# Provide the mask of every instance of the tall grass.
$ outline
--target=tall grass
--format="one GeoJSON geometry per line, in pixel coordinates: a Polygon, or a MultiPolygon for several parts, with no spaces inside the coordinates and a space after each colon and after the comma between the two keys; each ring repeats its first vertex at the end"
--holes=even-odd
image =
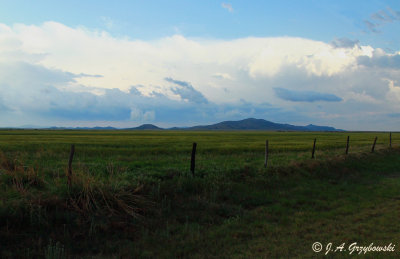
{"type": "MultiPolygon", "coordinates": [[[[265,132],[180,132],[78,131],[0,131],[0,232],[2,257],[24,256],[37,257],[61,258],[71,256],[87,255],[146,256],[184,257],[196,250],[195,242],[199,242],[206,247],[204,236],[217,225],[228,226],[240,225],[251,211],[263,208],[275,219],[279,215],[286,219],[296,210],[286,205],[296,207],[298,202],[311,206],[306,200],[312,198],[315,193],[308,181],[311,174],[319,183],[328,185],[341,179],[350,182],[368,168],[360,167],[358,160],[367,160],[369,165],[374,157],[369,155],[374,136],[378,136],[376,151],[378,157],[386,157],[384,151],[388,145],[388,133],[309,133],[265,132]],[[76,147],[73,165],[72,185],[68,186],[66,177],[69,149],[72,142],[76,147]],[[197,144],[196,178],[189,171],[191,145],[195,140],[197,144]],[[269,139],[270,147],[269,169],[263,168],[265,139],[269,139]],[[300,183],[308,188],[300,199],[295,198],[296,186],[300,183]],[[311,160],[312,142],[317,137],[316,160],[311,160]],[[347,135],[350,135],[350,156],[344,156],[347,135]],[[171,246],[165,254],[158,251],[166,248],[163,239],[171,239],[171,246]]],[[[397,133],[392,135],[394,152],[398,146],[397,133]]],[[[219,243],[211,238],[210,242],[219,243]]]]}

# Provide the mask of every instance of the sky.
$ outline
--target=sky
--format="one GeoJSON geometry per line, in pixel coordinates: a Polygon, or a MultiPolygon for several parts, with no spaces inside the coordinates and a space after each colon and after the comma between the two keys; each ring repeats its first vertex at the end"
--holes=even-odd
{"type": "Polygon", "coordinates": [[[267,1],[213,1],[209,0],[195,1],[184,0],[154,1],[44,1],[6,1],[0,0],[0,127],[37,127],[62,126],[73,127],[96,126],[132,127],[147,123],[164,127],[187,126],[250,118],[258,118],[280,123],[326,125],[347,130],[377,130],[400,131],[400,32],[400,1],[343,1],[339,0],[267,1]]]}

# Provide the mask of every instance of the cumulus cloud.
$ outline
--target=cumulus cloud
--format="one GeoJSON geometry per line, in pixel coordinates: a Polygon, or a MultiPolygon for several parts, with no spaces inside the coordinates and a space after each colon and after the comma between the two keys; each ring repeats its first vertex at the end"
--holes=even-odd
{"type": "Polygon", "coordinates": [[[376,115],[395,113],[398,108],[398,83],[400,79],[399,53],[388,53],[346,38],[340,38],[328,43],[301,38],[287,37],[261,38],[250,37],[231,40],[205,39],[193,39],[178,35],[147,41],[112,37],[107,32],[82,28],[72,28],[56,22],[47,22],[41,25],[0,25],[0,116],[3,126],[21,125],[25,121],[49,125],[69,125],[84,122],[95,124],[113,122],[115,126],[122,125],[131,126],[140,122],[192,124],[214,122],[227,119],[241,119],[247,117],[256,117],[283,122],[303,124],[324,124],[346,129],[371,129],[376,124],[394,128],[400,125],[392,120],[371,125],[369,120],[384,120],[385,116],[376,115]],[[277,90],[275,86],[285,86],[277,90]]]}
{"type": "Polygon", "coordinates": [[[198,123],[214,122],[227,119],[240,119],[244,117],[264,117],[268,115],[271,119],[277,119],[279,114],[285,114],[294,118],[293,112],[284,111],[266,104],[253,104],[242,101],[234,104],[218,104],[208,102],[203,95],[195,90],[191,83],[165,77],[165,81],[179,86],[171,89],[181,96],[182,100],[174,100],[161,93],[153,92],[147,96],[143,95],[137,88],[143,86],[132,86],[127,93],[116,88],[110,89],[95,89],[77,85],[75,79],[81,76],[55,69],[51,69],[38,65],[21,63],[21,64],[8,65],[0,64],[1,75],[0,92],[0,118],[14,118],[9,126],[15,126],[27,124],[34,124],[40,121],[50,123],[63,122],[57,125],[72,125],[69,123],[78,121],[98,123],[117,123],[116,126],[129,126],[146,122],[159,123],[163,125],[170,125],[176,123],[180,125],[192,125],[198,123]],[[23,80],[17,80],[16,75],[20,75],[23,80]],[[95,90],[99,90],[97,95],[95,90]]]}
{"type": "Polygon", "coordinates": [[[400,69],[400,53],[393,54],[389,54],[385,53],[386,52],[381,49],[375,49],[371,56],[359,56],[358,59],[358,64],[371,67],[391,68],[392,69],[400,69]]]}
{"type": "Polygon", "coordinates": [[[351,48],[353,49],[341,49],[335,48],[328,44],[321,42],[298,38],[269,38],[260,40],[263,44],[257,50],[257,55],[252,58],[249,65],[249,74],[254,77],[263,76],[268,77],[275,76],[289,67],[293,67],[303,70],[310,75],[324,76],[325,75],[331,76],[352,68],[351,67],[354,63],[356,57],[366,49],[351,48]]]}
{"type": "Polygon", "coordinates": [[[388,84],[389,90],[387,94],[387,98],[388,100],[393,102],[399,109],[400,107],[400,86],[396,85],[395,86],[395,81],[389,79],[387,80],[388,84]]]}
{"type": "Polygon", "coordinates": [[[130,110],[130,118],[132,121],[145,122],[151,122],[155,120],[155,111],[143,111],[137,108],[134,108],[130,110]]]}
{"type": "MultiPolygon", "coordinates": [[[[285,37],[271,38],[245,38],[225,41],[215,40],[190,39],[177,35],[152,41],[145,41],[114,38],[102,31],[91,31],[81,28],[71,28],[55,22],[47,22],[40,26],[15,25],[14,27],[6,27],[3,37],[22,43],[15,47],[15,51],[19,51],[26,56],[20,58],[27,62],[38,63],[46,67],[55,68],[75,74],[98,75],[103,77],[80,77],[75,79],[80,85],[93,86],[101,88],[117,88],[128,91],[131,85],[143,85],[139,90],[146,94],[156,91],[166,92],[157,88],[164,86],[164,77],[179,78],[183,81],[189,81],[197,86],[196,90],[200,92],[209,100],[216,101],[234,101],[235,97],[226,95],[223,89],[227,88],[231,93],[240,92],[244,82],[249,76],[255,80],[277,76],[283,73],[289,68],[300,70],[308,75],[325,76],[331,76],[353,68],[356,63],[357,57],[369,53],[368,48],[349,48],[345,49],[333,48],[330,44],[306,39],[285,37]],[[221,85],[221,78],[236,78],[225,85],[221,85]],[[37,60],[31,61],[31,55],[37,55],[37,60]]],[[[249,94],[246,98],[257,99],[255,95],[249,94]]],[[[8,48],[12,50],[13,45],[8,44],[8,48]]]]}
{"type": "Polygon", "coordinates": [[[322,93],[311,91],[301,91],[291,90],[283,88],[274,88],[276,95],[280,98],[284,100],[295,102],[314,102],[319,101],[334,102],[338,102],[342,101],[342,99],[332,94],[322,93]]]}
{"type": "Polygon", "coordinates": [[[0,64],[0,97],[3,101],[3,105],[9,108],[10,112],[15,115],[30,116],[41,116],[49,118],[59,118],[81,120],[94,120],[98,119],[116,121],[126,119],[130,109],[120,105],[117,98],[111,93],[116,90],[108,89],[104,95],[98,96],[87,91],[81,92],[71,91],[68,86],[73,86],[75,83],[75,78],[80,76],[54,69],[49,69],[42,66],[22,63],[14,64],[0,64]],[[63,90],[64,86],[68,88],[63,90]]]}

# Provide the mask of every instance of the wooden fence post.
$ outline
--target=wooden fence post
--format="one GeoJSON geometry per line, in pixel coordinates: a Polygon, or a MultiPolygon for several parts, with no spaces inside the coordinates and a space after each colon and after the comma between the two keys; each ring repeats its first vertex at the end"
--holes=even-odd
{"type": "Polygon", "coordinates": [[[392,148],[392,134],[390,131],[389,140],[389,147],[392,148]]]}
{"type": "Polygon", "coordinates": [[[314,141],[312,153],[312,157],[310,158],[314,159],[315,149],[316,142],[316,138],[315,137],[314,141]]]}
{"type": "Polygon", "coordinates": [[[195,171],[195,157],[197,144],[198,143],[194,142],[192,147],[191,162],[191,167],[190,169],[194,177],[195,171]]]}
{"type": "Polygon", "coordinates": [[[264,167],[267,168],[268,158],[269,149],[268,148],[268,140],[266,140],[265,147],[265,160],[264,167]]]}
{"type": "Polygon", "coordinates": [[[72,176],[72,164],[75,148],[74,144],[72,144],[71,147],[70,152],[68,165],[68,169],[67,182],[69,187],[71,186],[72,176]]]}
{"type": "Polygon", "coordinates": [[[372,154],[374,151],[377,139],[377,138],[376,136],[371,150],[372,154]]]}
{"type": "Polygon", "coordinates": [[[349,135],[347,138],[346,150],[345,154],[347,155],[348,154],[349,146],[349,135]]]}

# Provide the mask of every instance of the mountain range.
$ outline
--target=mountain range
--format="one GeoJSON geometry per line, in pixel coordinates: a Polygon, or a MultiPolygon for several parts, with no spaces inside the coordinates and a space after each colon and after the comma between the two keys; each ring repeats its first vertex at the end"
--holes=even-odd
{"type": "Polygon", "coordinates": [[[263,119],[248,118],[243,120],[235,121],[226,121],[210,125],[198,126],[194,126],[185,129],[188,130],[256,130],[279,131],[344,131],[342,130],[327,126],[319,126],[311,124],[304,126],[297,126],[289,124],[283,124],[271,122],[263,119]]]}
{"type": "MultiPolygon", "coordinates": [[[[69,129],[78,130],[222,130],[254,130],[277,131],[345,131],[343,130],[328,126],[319,126],[311,124],[304,126],[298,126],[287,124],[276,123],[262,119],[249,118],[244,120],[234,121],[225,121],[214,124],[208,125],[202,125],[189,127],[185,127],[161,128],[152,124],[144,124],[140,126],[131,128],[127,128],[121,129],[108,126],[109,127],[50,127],[44,129],[57,130],[69,129]]],[[[36,127],[23,127],[26,128],[38,128],[36,127]]]]}

